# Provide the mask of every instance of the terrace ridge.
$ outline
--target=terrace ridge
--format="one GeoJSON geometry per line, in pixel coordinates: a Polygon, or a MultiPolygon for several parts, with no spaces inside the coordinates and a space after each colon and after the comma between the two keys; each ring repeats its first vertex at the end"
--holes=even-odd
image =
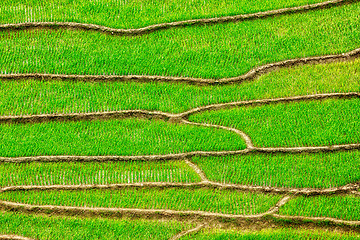
{"type": "Polygon", "coordinates": [[[343,53],[299,58],[290,59],[272,63],[265,64],[254,68],[240,76],[216,79],[212,79],[188,77],[159,76],[157,75],[92,75],[70,74],[33,73],[12,73],[0,74],[0,79],[5,80],[15,80],[28,79],[44,81],[47,80],[74,81],[120,81],[127,82],[131,81],[140,82],[153,82],[157,81],[162,82],[182,82],[191,84],[206,85],[221,85],[246,82],[254,80],[260,76],[281,68],[287,68],[295,66],[313,64],[319,64],[346,61],[350,61],[360,57],[360,47],[351,51],[343,53]]]}
{"type": "Polygon", "coordinates": [[[88,207],[59,206],[53,205],[33,205],[29,204],[5,201],[0,200],[0,209],[4,210],[29,213],[41,213],[55,215],[97,216],[120,217],[126,216],[132,218],[146,217],[147,218],[188,219],[207,221],[225,221],[223,220],[234,221],[261,222],[273,220],[281,220],[292,221],[292,223],[309,224],[321,224],[325,223],[342,228],[353,227],[358,230],[360,225],[360,221],[352,221],[326,217],[315,217],[293,216],[281,215],[277,214],[279,208],[285,204],[290,198],[288,195],[279,200],[276,204],[267,211],[259,214],[249,215],[227,214],[202,211],[182,210],[156,209],[121,208],[88,207]]]}
{"type": "Polygon", "coordinates": [[[0,123],[28,123],[52,121],[76,121],[83,120],[129,118],[127,117],[150,118],[154,118],[166,120],[173,123],[179,123],[221,129],[233,132],[238,135],[245,141],[246,149],[231,151],[197,151],[173,154],[153,155],[112,156],[74,156],[70,155],[64,156],[42,156],[20,157],[0,157],[0,162],[27,162],[36,161],[49,162],[72,161],[136,161],[175,160],[189,158],[196,156],[217,156],[234,155],[256,153],[291,153],[339,151],[347,150],[360,149],[360,143],[324,146],[294,147],[255,147],[250,137],[242,131],[237,129],[220,125],[193,122],[186,120],[191,114],[199,113],[204,111],[217,110],[231,107],[259,105],[264,105],[276,103],[284,103],[308,100],[321,100],[334,98],[339,99],[360,98],[360,93],[356,92],[350,92],[346,93],[329,93],[277,98],[233,102],[216,104],[209,105],[192,109],[183,113],[175,114],[157,111],[137,110],[129,110],[105,112],[80,113],[58,114],[48,114],[17,116],[0,116],[0,123]]]}
{"type": "MultiPolygon", "coordinates": [[[[305,95],[286,97],[263,99],[259,99],[212,104],[194,108],[177,114],[159,111],[139,110],[125,110],[113,111],[97,112],[75,113],[63,113],[41,114],[26,115],[0,116],[0,124],[7,123],[34,123],[52,121],[70,121],[93,120],[118,119],[135,117],[140,118],[153,118],[167,120],[170,122],[190,124],[198,124],[196,123],[185,120],[191,115],[207,111],[211,111],[232,108],[232,107],[255,106],[259,106],[277,103],[285,103],[312,100],[339,99],[343,99],[360,98],[360,92],[346,92],[340,93],[325,93],[305,95]]],[[[229,130],[230,131],[241,131],[237,129],[229,130]]],[[[223,127],[225,126],[220,126],[214,125],[214,127],[223,127]]]]}
{"type": "Polygon", "coordinates": [[[0,188],[0,193],[6,192],[23,191],[33,191],[66,190],[89,190],[93,189],[108,190],[113,190],[125,188],[184,188],[189,189],[206,188],[225,189],[241,191],[255,192],[275,194],[289,194],[297,196],[340,195],[348,194],[351,195],[355,195],[360,189],[360,183],[350,183],[343,186],[337,187],[319,189],[313,188],[302,188],[280,187],[273,187],[248,185],[221,183],[207,180],[193,183],[171,182],[149,182],[127,183],[111,184],[73,185],[27,185],[9,186],[0,188]]]}
{"type": "Polygon", "coordinates": [[[200,224],[194,228],[184,231],[181,232],[171,238],[170,240],[175,240],[179,239],[184,236],[189,234],[198,232],[200,230],[204,227],[205,227],[205,224],[200,224]]]}
{"type": "Polygon", "coordinates": [[[279,200],[274,207],[272,207],[267,211],[262,213],[249,215],[231,214],[219,213],[194,210],[181,210],[159,209],[150,209],[128,208],[116,208],[94,207],[79,207],[69,206],[47,205],[36,205],[21,203],[0,200],[0,209],[15,211],[21,211],[31,213],[40,213],[67,214],[99,216],[103,215],[118,217],[126,216],[137,217],[150,216],[148,217],[161,216],[174,218],[179,217],[203,218],[210,219],[259,219],[267,215],[275,214],[281,206],[285,204],[290,198],[288,195],[279,200]]]}
{"type": "Polygon", "coordinates": [[[0,31],[9,30],[19,30],[39,28],[58,29],[58,28],[75,29],[88,30],[95,31],[112,35],[129,36],[133,36],[147,34],[152,32],[166,29],[200,25],[206,25],[224,23],[248,21],[290,14],[299,13],[321,9],[330,8],[336,6],[358,2],[360,0],[332,0],[323,2],[294,7],[283,8],[279,9],[260,12],[230,16],[186,20],[155,24],[144,27],[131,29],[125,29],[113,28],[95,24],[80,23],[74,22],[28,22],[18,23],[0,24],[0,31]]]}
{"type": "Polygon", "coordinates": [[[347,144],[323,146],[307,147],[290,147],[274,148],[270,147],[264,148],[255,147],[253,148],[246,148],[242,150],[214,151],[195,151],[182,153],[155,155],[131,155],[125,156],[119,155],[109,156],[111,155],[91,156],[69,155],[56,155],[20,157],[0,157],[0,162],[16,163],[37,162],[97,162],[120,161],[156,161],[179,160],[196,156],[201,157],[221,156],[253,154],[266,153],[290,153],[294,154],[303,153],[330,152],[343,151],[356,150],[360,150],[360,143],[356,143],[354,144],[347,144]]]}
{"type": "Polygon", "coordinates": [[[34,240],[31,238],[29,238],[17,235],[0,235],[0,240],[34,240]]]}

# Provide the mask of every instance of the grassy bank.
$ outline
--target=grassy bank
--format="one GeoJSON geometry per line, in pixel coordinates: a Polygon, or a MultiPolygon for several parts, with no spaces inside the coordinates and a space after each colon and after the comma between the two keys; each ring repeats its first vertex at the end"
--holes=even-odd
{"type": "Polygon", "coordinates": [[[320,93],[360,91],[360,71],[360,59],[350,62],[342,62],[326,64],[299,66],[292,68],[281,69],[262,76],[254,81],[228,85],[216,86],[199,86],[180,83],[164,83],[110,82],[39,81],[33,80],[7,81],[0,81],[0,115],[19,115],[49,113],[78,112],[105,111],[111,111],[129,109],[135,109],[158,110],[167,112],[178,113],[197,107],[217,103],[255,99],[272,98],[320,93]]]}
{"type": "Polygon", "coordinates": [[[69,185],[104,184],[130,183],[141,182],[199,182],[200,178],[185,162],[181,161],[165,162],[167,161],[157,162],[146,162],[137,161],[133,162],[86,162],[82,163],[76,162],[46,163],[41,163],[37,162],[16,164],[10,163],[4,163],[0,164],[0,172],[2,173],[0,177],[0,186],[33,185],[69,185]]]}
{"type": "Polygon", "coordinates": [[[285,205],[280,209],[280,214],[287,215],[297,216],[318,217],[329,217],[347,220],[360,220],[360,197],[355,195],[349,195],[347,196],[320,196],[308,198],[304,197],[298,197],[291,200],[285,205]]]}
{"type": "Polygon", "coordinates": [[[68,122],[51,122],[31,124],[4,124],[0,125],[0,143],[0,156],[6,157],[27,156],[52,155],[126,155],[159,154],[177,153],[201,150],[215,151],[218,150],[230,150],[243,149],[246,147],[244,141],[236,134],[228,131],[210,128],[179,124],[173,124],[158,120],[132,119],[124,119],[122,120],[90,121],[68,122]],[[233,139],[239,139],[235,143],[233,139]]]}
{"type": "Polygon", "coordinates": [[[275,195],[255,193],[247,193],[229,190],[213,189],[190,189],[168,188],[164,189],[156,188],[127,188],[119,190],[100,190],[66,191],[31,191],[5,192],[0,194],[1,200],[39,205],[83,206],[92,207],[121,208],[161,209],[180,210],[194,210],[223,213],[248,215],[266,212],[280,200],[281,195],[275,195]]]}
{"type": "Polygon", "coordinates": [[[205,173],[210,180],[220,182],[227,183],[274,187],[316,188],[324,188],[337,187],[356,182],[360,180],[360,151],[352,151],[350,152],[322,153],[304,154],[263,154],[243,156],[210,157],[206,158],[194,157],[193,160],[205,173]]]}
{"type": "Polygon", "coordinates": [[[36,239],[72,240],[85,239],[157,239],[161,240],[170,238],[183,230],[190,229],[193,225],[172,221],[164,221],[126,220],[128,219],[119,220],[96,218],[86,218],[64,217],[34,215],[30,215],[19,213],[6,212],[0,211],[0,234],[10,234],[19,235],[36,239]]]}
{"type": "Polygon", "coordinates": [[[252,139],[255,145],[261,147],[287,147],[310,146],[315,146],[356,143],[360,143],[360,123],[358,120],[360,117],[360,99],[347,99],[345,100],[332,100],[301,102],[285,103],[259,106],[241,107],[223,110],[206,112],[190,116],[191,121],[217,124],[236,128],[241,130],[248,134],[252,139]]]}
{"type": "Polygon", "coordinates": [[[2,73],[24,73],[28,72],[49,73],[88,74],[130,74],[176,76],[187,76],[209,78],[216,78],[238,76],[257,66],[267,63],[300,57],[329,54],[341,53],[360,47],[360,28],[359,21],[360,3],[300,14],[296,14],[245,22],[192,27],[156,32],[146,35],[134,37],[117,37],[94,32],[75,31],[62,29],[53,31],[43,30],[0,32],[0,68],[2,73]]]}
{"type": "Polygon", "coordinates": [[[249,13],[303,5],[321,2],[325,0],[298,0],[284,1],[286,0],[273,1],[269,0],[263,1],[258,0],[254,1],[229,0],[223,1],[209,0],[205,1],[197,0],[189,1],[183,0],[177,1],[173,0],[149,1],[143,0],[117,1],[113,0],[99,1],[85,1],[65,0],[55,1],[41,0],[37,1],[29,0],[5,0],[1,2],[0,15],[0,23],[37,22],[41,21],[74,22],[97,24],[117,28],[137,28],[159,23],[201,18],[205,18],[249,13]]]}

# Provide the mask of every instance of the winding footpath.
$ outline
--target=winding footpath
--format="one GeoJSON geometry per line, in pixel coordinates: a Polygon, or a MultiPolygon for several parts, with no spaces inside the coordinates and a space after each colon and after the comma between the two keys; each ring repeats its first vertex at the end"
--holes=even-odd
{"type": "Polygon", "coordinates": [[[181,232],[170,239],[171,240],[177,240],[186,235],[187,235],[198,232],[199,231],[206,226],[204,225],[206,224],[201,224],[195,227],[196,228],[191,229],[181,232]]]}
{"type": "Polygon", "coordinates": [[[0,240],[33,240],[32,238],[22,237],[24,236],[12,235],[0,235],[0,240]]]}
{"type": "Polygon", "coordinates": [[[145,187],[152,188],[168,188],[191,189],[205,188],[226,189],[240,191],[258,192],[262,193],[277,194],[289,194],[299,196],[316,196],[321,195],[326,196],[350,194],[351,195],[358,195],[358,190],[360,190],[360,183],[351,183],[343,186],[323,189],[307,188],[297,188],[275,187],[259,186],[235,184],[226,184],[207,180],[208,181],[204,181],[193,183],[169,182],[145,182],[131,183],[109,184],[103,185],[99,184],[89,185],[29,185],[9,186],[0,188],[0,193],[18,191],[47,191],[54,190],[58,191],[63,190],[88,190],[92,189],[107,190],[113,190],[127,188],[141,188],[145,187]]]}

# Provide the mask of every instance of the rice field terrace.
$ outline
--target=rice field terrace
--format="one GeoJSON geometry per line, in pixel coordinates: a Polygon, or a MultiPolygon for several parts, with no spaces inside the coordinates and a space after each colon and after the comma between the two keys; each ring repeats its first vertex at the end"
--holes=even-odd
{"type": "Polygon", "coordinates": [[[360,239],[360,0],[254,0],[159,0],[1,0],[0,5],[0,239],[172,239],[360,239]]]}

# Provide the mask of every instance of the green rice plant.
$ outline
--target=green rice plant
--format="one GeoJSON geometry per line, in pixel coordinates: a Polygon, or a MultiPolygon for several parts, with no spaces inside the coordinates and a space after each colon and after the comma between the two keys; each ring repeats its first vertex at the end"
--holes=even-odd
{"type": "Polygon", "coordinates": [[[219,240],[223,239],[242,240],[251,240],[255,239],[260,240],[351,240],[360,239],[359,235],[355,233],[351,233],[323,230],[301,229],[286,228],[274,229],[266,229],[258,231],[240,231],[234,230],[214,229],[210,229],[206,228],[197,233],[187,235],[181,238],[185,240],[189,239],[206,240],[204,239],[219,240]]]}
{"type": "Polygon", "coordinates": [[[128,1],[102,0],[90,1],[60,0],[56,1],[52,0],[2,0],[0,7],[0,23],[16,23],[20,22],[53,21],[78,22],[103,25],[118,28],[136,28],[158,23],[200,18],[206,18],[256,12],[315,3],[322,2],[325,0],[296,0],[287,1],[283,0],[273,1],[227,0],[223,1],[209,0],[205,1],[199,0],[187,1],[163,0],[159,1],[151,0],[132,0],[128,1]]]}
{"type": "Polygon", "coordinates": [[[360,99],[348,99],[303,102],[283,103],[259,106],[241,107],[223,110],[206,112],[190,116],[191,121],[217,124],[231,127],[239,129],[243,131],[251,137],[255,145],[261,147],[287,147],[310,146],[315,146],[356,143],[360,143],[360,99]]]}
{"type": "Polygon", "coordinates": [[[200,86],[181,83],[151,82],[147,83],[127,82],[95,82],[18,80],[20,81],[0,81],[0,115],[18,115],[51,113],[105,111],[111,111],[129,109],[135,109],[158,110],[167,112],[178,113],[197,107],[211,104],[235,101],[303,95],[320,93],[360,91],[359,76],[360,58],[353,61],[314,65],[308,65],[282,69],[263,75],[254,81],[228,85],[216,86],[200,86]]]}
{"type": "Polygon", "coordinates": [[[296,14],[244,22],[172,29],[135,37],[121,36],[114,36],[95,32],[66,30],[62,29],[51,31],[45,29],[24,31],[0,31],[0,72],[5,73],[57,73],[80,74],[130,74],[197,77],[208,78],[216,78],[238,76],[257,66],[272,62],[301,57],[317,55],[332,54],[350,51],[360,46],[360,3],[354,3],[349,5],[300,14],[296,14]]]}
{"type": "Polygon", "coordinates": [[[287,215],[291,215],[313,217],[328,217],[341,219],[348,220],[360,220],[360,197],[355,195],[348,195],[342,196],[327,196],[305,197],[299,197],[292,199],[285,205],[280,209],[280,214],[287,215]]]}
{"type": "Polygon", "coordinates": [[[322,153],[300,154],[261,154],[241,156],[209,157],[193,157],[192,161],[198,165],[209,179],[216,182],[249,185],[275,187],[315,188],[326,188],[337,187],[356,182],[360,180],[360,151],[348,151],[346,152],[322,153]]]}
{"type": "Polygon", "coordinates": [[[241,137],[232,132],[211,128],[180,124],[173,124],[158,120],[134,119],[124,119],[120,120],[92,121],[64,122],[49,122],[30,124],[4,124],[0,125],[0,156],[7,157],[48,155],[125,155],[160,154],[177,153],[194,151],[199,150],[211,151],[244,149],[246,147],[244,142],[241,137]],[[238,138],[238,142],[233,140],[238,138]]]}
{"type": "Polygon", "coordinates": [[[14,164],[16,163],[4,163],[0,164],[0,186],[33,185],[76,185],[99,184],[134,183],[139,182],[198,182],[202,180],[198,176],[184,161],[158,162],[153,162],[132,161],[128,162],[82,162],[84,163],[74,162],[40,163],[36,162],[14,164]]]}
{"type": "Polygon", "coordinates": [[[0,234],[17,235],[25,236],[30,238],[39,239],[69,240],[88,239],[160,239],[158,240],[168,239],[180,232],[192,228],[193,224],[170,221],[131,220],[127,219],[115,220],[116,219],[93,218],[86,218],[66,217],[52,216],[30,215],[21,213],[0,211],[0,234]]]}
{"type": "Polygon", "coordinates": [[[282,196],[276,195],[257,193],[249,193],[230,190],[199,188],[195,189],[169,188],[125,188],[117,190],[101,190],[95,189],[89,190],[31,191],[24,191],[4,192],[0,194],[0,199],[8,201],[40,205],[80,206],[93,207],[118,208],[162,209],[181,210],[195,210],[222,213],[251,215],[249,214],[258,214],[267,211],[279,201],[282,196]]]}

